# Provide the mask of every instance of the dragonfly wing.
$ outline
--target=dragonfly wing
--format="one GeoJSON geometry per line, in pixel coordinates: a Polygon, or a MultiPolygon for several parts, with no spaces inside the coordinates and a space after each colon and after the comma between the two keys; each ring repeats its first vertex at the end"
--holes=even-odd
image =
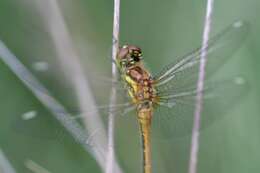
{"type": "MultiPolygon", "coordinates": [[[[61,117],[66,117],[67,124],[75,124],[70,127],[78,126],[78,123],[74,123],[75,119],[80,121],[87,116],[92,116],[98,112],[104,118],[108,115],[109,111],[120,115],[125,114],[131,110],[130,107],[132,106],[127,97],[125,89],[121,81],[116,82],[107,78],[100,78],[96,81],[99,81],[99,85],[97,87],[95,81],[90,81],[90,83],[94,85],[93,90],[106,91],[111,89],[112,85],[119,89],[117,93],[118,99],[119,104],[114,105],[110,106],[107,100],[103,99],[105,97],[103,92],[97,93],[102,96],[96,98],[102,98],[97,102],[102,102],[102,106],[92,107],[88,107],[82,111],[78,108],[68,108],[67,110],[61,109],[61,107],[54,104],[52,106],[54,111],[56,115],[61,114],[67,114],[61,117]],[[109,87],[104,87],[105,84],[109,87]],[[101,85],[102,81],[104,85],[101,85]],[[99,88],[102,87],[102,89],[99,88]]],[[[11,129],[18,134],[23,134],[29,137],[32,137],[38,139],[50,140],[54,140],[63,141],[64,137],[69,136],[67,130],[60,125],[55,118],[50,116],[50,112],[44,111],[40,111],[30,111],[17,115],[14,119],[11,124],[11,129]]],[[[35,92],[38,92],[42,95],[47,98],[53,98],[50,94],[51,92],[45,88],[33,81],[25,77],[24,79],[28,85],[34,88],[35,92]]],[[[84,134],[84,127],[79,127],[83,133],[79,134],[80,138],[85,139],[90,135],[86,132],[84,134]]],[[[66,88],[67,92],[71,94],[71,88],[66,88]]]]}
{"type": "MultiPolygon", "coordinates": [[[[182,92],[181,93],[164,96],[164,98],[160,101],[159,106],[155,108],[155,112],[153,117],[152,128],[152,133],[158,138],[164,139],[168,139],[172,137],[181,137],[190,134],[193,126],[194,106],[195,108],[196,87],[182,92]]],[[[210,125],[214,122],[222,117],[246,94],[248,90],[248,86],[246,81],[241,77],[235,77],[235,78],[224,80],[220,82],[213,82],[207,81],[203,93],[203,109],[202,118],[201,129],[204,129],[210,125]]]]}
{"type": "MultiPolygon", "coordinates": [[[[11,123],[11,128],[16,134],[20,134],[29,137],[33,138],[38,139],[62,142],[66,137],[70,137],[66,129],[52,116],[46,111],[42,110],[38,111],[34,110],[33,111],[29,111],[21,114],[14,117],[14,119],[11,123]]],[[[92,116],[98,111],[99,115],[105,120],[110,112],[111,112],[117,115],[117,116],[121,116],[127,114],[133,110],[135,106],[128,102],[124,103],[117,104],[112,106],[106,105],[99,106],[94,109],[89,108],[89,109],[83,112],[78,108],[69,109],[66,116],[67,120],[65,121],[70,121],[70,123],[74,123],[75,126],[79,126],[73,122],[82,122],[88,116],[92,116]]],[[[83,126],[81,128],[84,133],[78,134],[83,141],[87,140],[92,135],[85,131],[83,126]]],[[[62,111],[57,110],[56,114],[63,114],[66,112],[62,111]]],[[[98,133],[98,129],[94,132],[98,133]]],[[[78,123],[81,124],[83,123],[78,123]]]]}
{"type": "Polygon", "coordinates": [[[65,136],[67,134],[65,129],[47,112],[43,111],[38,111],[34,110],[32,111],[24,112],[24,113],[14,116],[14,118],[12,122],[11,123],[11,129],[18,135],[23,135],[27,137],[36,138],[34,139],[55,140],[62,140],[65,136]]]}
{"type": "Polygon", "coordinates": [[[207,45],[205,49],[199,48],[195,50],[189,54],[181,58],[165,67],[162,71],[155,76],[154,79],[156,81],[156,85],[161,92],[168,91],[170,90],[177,93],[187,89],[187,87],[195,86],[197,81],[200,56],[202,51],[207,51],[206,77],[210,77],[213,73],[217,71],[221,65],[223,65],[242,44],[246,37],[249,29],[249,25],[245,22],[240,21],[234,23],[212,38],[210,40],[207,45]]]}

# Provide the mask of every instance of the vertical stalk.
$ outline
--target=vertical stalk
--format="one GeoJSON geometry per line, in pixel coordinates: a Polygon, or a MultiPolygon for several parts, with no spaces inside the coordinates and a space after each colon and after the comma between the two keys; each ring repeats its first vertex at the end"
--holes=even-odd
{"type": "Polygon", "coordinates": [[[202,45],[202,49],[200,61],[199,71],[199,75],[197,83],[197,92],[195,109],[194,114],[194,121],[192,133],[191,146],[190,156],[189,169],[189,173],[196,173],[197,171],[198,152],[199,148],[199,137],[200,133],[199,133],[201,117],[203,100],[203,93],[200,91],[203,91],[204,87],[204,81],[206,73],[205,70],[206,70],[207,50],[206,48],[208,44],[210,31],[211,27],[211,21],[212,17],[213,7],[214,0],[208,0],[207,3],[206,15],[204,25],[203,40],[202,45]]]}
{"type": "MultiPolygon", "coordinates": [[[[113,29],[112,48],[112,78],[113,80],[117,80],[118,77],[116,64],[114,63],[116,60],[117,53],[119,48],[119,30],[120,10],[120,0],[114,0],[114,8],[113,25],[113,29]]],[[[106,168],[105,172],[108,173],[114,173],[115,156],[114,151],[114,118],[115,114],[114,114],[111,109],[109,112],[108,125],[108,144],[106,162],[106,168]]],[[[110,107],[112,107],[116,102],[116,87],[113,86],[113,82],[112,84],[112,88],[110,98],[110,107]]]]}

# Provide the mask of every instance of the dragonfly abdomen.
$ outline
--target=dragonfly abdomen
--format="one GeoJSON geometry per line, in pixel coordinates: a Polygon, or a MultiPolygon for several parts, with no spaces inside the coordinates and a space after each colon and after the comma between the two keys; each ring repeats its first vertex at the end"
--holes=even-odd
{"type": "Polygon", "coordinates": [[[143,169],[143,173],[150,173],[152,172],[151,157],[151,126],[153,110],[153,106],[151,101],[148,101],[138,104],[137,109],[137,116],[140,128],[141,134],[142,143],[143,153],[143,162],[144,166],[143,169]]]}

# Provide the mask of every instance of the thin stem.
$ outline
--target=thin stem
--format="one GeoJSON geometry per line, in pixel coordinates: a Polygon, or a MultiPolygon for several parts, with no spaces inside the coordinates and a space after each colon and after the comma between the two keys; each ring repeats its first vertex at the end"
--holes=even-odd
{"type": "Polygon", "coordinates": [[[15,169],[14,168],[11,164],[10,162],[1,149],[0,150],[0,172],[5,173],[16,173],[15,169]]]}
{"type": "Polygon", "coordinates": [[[77,142],[81,144],[85,150],[91,154],[96,158],[95,155],[95,149],[87,143],[86,144],[86,140],[88,140],[88,136],[86,136],[85,132],[77,121],[71,119],[72,115],[71,115],[66,111],[65,107],[58,102],[55,98],[51,96],[50,92],[45,88],[43,84],[40,83],[37,79],[19,60],[4,44],[4,43],[0,41],[0,58],[10,69],[36,97],[54,116],[64,127],[72,136],[75,140],[77,142]]]}
{"type": "Polygon", "coordinates": [[[41,166],[37,163],[32,160],[26,160],[24,164],[26,165],[24,166],[32,172],[37,173],[51,173],[50,171],[45,168],[41,166]]]}
{"type": "MultiPolygon", "coordinates": [[[[87,77],[85,74],[80,62],[79,57],[74,47],[69,33],[61,11],[58,2],[55,0],[45,0],[43,1],[37,1],[38,8],[47,26],[49,32],[53,41],[57,52],[58,58],[63,68],[64,72],[73,85],[77,95],[78,102],[82,112],[84,113],[88,107],[96,107],[96,103],[92,94],[89,86],[87,77]]],[[[83,115],[83,121],[88,132],[90,134],[97,129],[99,129],[99,134],[92,138],[95,147],[94,151],[95,155],[94,156],[100,165],[103,170],[105,167],[103,155],[100,151],[104,151],[106,144],[106,140],[105,129],[97,110],[90,115],[88,116],[83,115]]]]}
{"type": "Polygon", "coordinates": [[[207,3],[206,15],[204,25],[203,38],[202,45],[202,49],[200,62],[199,73],[199,77],[197,83],[197,92],[195,109],[194,114],[194,122],[192,132],[191,147],[190,156],[189,169],[189,173],[196,173],[197,171],[198,154],[199,146],[199,134],[200,124],[203,102],[203,92],[201,92],[204,88],[204,81],[206,73],[205,70],[206,70],[207,50],[206,48],[209,40],[209,36],[211,28],[211,24],[214,0],[208,0],[207,3]]]}
{"type": "MultiPolygon", "coordinates": [[[[112,50],[112,80],[117,80],[118,77],[116,64],[114,63],[116,60],[117,53],[119,48],[119,30],[120,10],[120,0],[114,0],[114,9],[113,28],[113,32],[112,45],[113,43],[112,50]]],[[[106,173],[113,173],[114,171],[115,160],[114,147],[114,118],[115,114],[111,111],[110,110],[108,121],[108,146],[107,150],[106,167],[106,173]]],[[[110,99],[110,104],[111,106],[116,104],[116,89],[113,85],[113,83],[112,82],[112,87],[110,99]]]]}

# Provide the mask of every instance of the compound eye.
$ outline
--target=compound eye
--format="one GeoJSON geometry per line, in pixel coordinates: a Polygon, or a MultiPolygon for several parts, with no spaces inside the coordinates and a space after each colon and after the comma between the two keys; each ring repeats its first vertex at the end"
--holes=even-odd
{"type": "Polygon", "coordinates": [[[140,56],[141,54],[141,50],[134,50],[133,53],[135,56],[140,56]]]}
{"type": "Polygon", "coordinates": [[[133,56],[133,60],[136,62],[139,62],[140,60],[141,59],[137,56],[133,56]]]}
{"type": "Polygon", "coordinates": [[[140,61],[141,53],[136,51],[134,52],[133,52],[131,56],[135,62],[136,62],[140,61]]]}

